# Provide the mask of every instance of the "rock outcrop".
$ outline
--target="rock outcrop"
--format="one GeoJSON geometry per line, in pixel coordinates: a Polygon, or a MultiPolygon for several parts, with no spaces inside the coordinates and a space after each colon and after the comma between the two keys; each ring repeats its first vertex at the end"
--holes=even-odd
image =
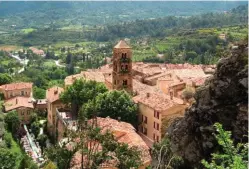
{"type": "Polygon", "coordinates": [[[193,166],[197,167],[200,163],[201,159],[205,159],[209,158],[211,153],[216,149],[219,148],[215,138],[212,133],[214,132],[213,124],[217,122],[221,123],[225,130],[230,130],[235,141],[236,142],[247,142],[248,137],[248,110],[248,59],[248,49],[247,44],[244,44],[233,50],[229,56],[220,60],[217,65],[217,69],[213,77],[206,81],[205,85],[197,90],[195,97],[196,101],[185,113],[184,117],[177,120],[169,127],[167,135],[168,135],[171,141],[171,145],[172,151],[183,157],[183,158],[189,166],[193,166]]]}

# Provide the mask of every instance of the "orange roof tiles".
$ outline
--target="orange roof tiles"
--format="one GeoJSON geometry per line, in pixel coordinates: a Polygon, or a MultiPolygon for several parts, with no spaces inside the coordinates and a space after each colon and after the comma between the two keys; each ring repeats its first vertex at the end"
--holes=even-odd
{"type": "Polygon", "coordinates": [[[83,78],[83,76],[82,71],[80,74],[76,74],[72,75],[66,77],[64,81],[66,86],[74,84],[72,83],[77,79],[83,78]]]}
{"type": "Polygon", "coordinates": [[[38,55],[44,55],[45,54],[43,50],[40,50],[36,48],[32,47],[28,48],[33,51],[32,52],[38,55]]]}
{"type": "Polygon", "coordinates": [[[90,80],[92,80],[98,82],[105,82],[105,78],[103,73],[102,72],[94,71],[86,71],[82,73],[85,78],[85,79],[90,80]]]}
{"type": "Polygon", "coordinates": [[[5,109],[5,111],[9,111],[19,108],[19,107],[34,108],[33,103],[31,99],[31,98],[24,97],[18,96],[17,97],[10,99],[6,101],[5,101],[4,105],[5,109]]]}
{"type": "Polygon", "coordinates": [[[54,87],[47,89],[46,94],[46,98],[49,102],[53,103],[52,102],[59,100],[59,96],[64,90],[64,89],[60,87],[54,86],[54,87]]]}
{"type": "Polygon", "coordinates": [[[27,89],[30,88],[31,90],[33,83],[19,82],[21,83],[15,83],[7,84],[0,86],[0,89],[8,91],[13,90],[27,89]]]}
{"type": "Polygon", "coordinates": [[[166,110],[177,105],[182,104],[183,104],[183,100],[173,97],[172,101],[170,98],[170,96],[164,94],[154,93],[144,93],[137,96],[133,97],[134,102],[139,103],[141,103],[148,106],[149,107],[157,111],[161,112],[166,110]]]}
{"type": "MultiPolygon", "coordinates": [[[[112,133],[117,141],[121,143],[126,143],[130,147],[136,147],[141,153],[141,159],[143,164],[147,164],[151,162],[151,157],[149,152],[149,148],[140,136],[136,133],[135,129],[131,124],[124,122],[120,122],[116,120],[109,118],[110,117],[105,118],[97,117],[97,125],[100,129],[101,127],[101,132],[104,133],[108,131],[112,133]]],[[[82,156],[80,152],[77,152],[74,156],[73,160],[72,161],[73,167],[70,168],[75,169],[76,169],[80,168],[81,164],[81,158],[82,156]]],[[[101,168],[106,168],[111,169],[116,168],[115,166],[119,163],[115,157],[113,160],[108,160],[101,164],[101,168]]],[[[96,142],[92,144],[87,143],[92,147],[95,147],[97,144],[97,148],[94,149],[97,151],[101,151],[103,147],[96,142]]],[[[115,156],[116,155],[112,152],[107,152],[110,153],[114,158],[115,156]]],[[[85,157],[83,157],[85,161],[89,160],[85,157]]],[[[87,122],[92,123],[92,119],[87,122]]]]}
{"type": "Polygon", "coordinates": [[[116,140],[119,142],[128,144],[129,147],[137,147],[141,152],[141,158],[144,163],[146,163],[149,161],[151,161],[151,157],[149,153],[149,149],[145,142],[143,140],[136,132],[135,128],[130,124],[125,122],[121,122],[107,117],[108,118],[103,118],[97,117],[97,124],[102,130],[102,132],[109,131],[113,133],[116,140]]]}
{"type": "Polygon", "coordinates": [[[125,48],[130,49],[131,47],[127,45],[127,44],[124,40],[120,40],[116,46],[113,47],[116,48],[125,48]]]}

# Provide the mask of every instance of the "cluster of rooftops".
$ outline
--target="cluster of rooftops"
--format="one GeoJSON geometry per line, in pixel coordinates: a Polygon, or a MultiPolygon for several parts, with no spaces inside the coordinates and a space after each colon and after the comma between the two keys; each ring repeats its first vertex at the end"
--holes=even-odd
{"type": "MultiPolygon", "coordinates": [[[[132,89],[134,94],[132,98],[135,103],[144,105],[152,109],[157,112],[160,112],[162,116],[166,116],[169,111],[165,111],[173,107],[186,104],[185,100],[182,97],[182,93],[186,88],[187,86],[194,89],[199,86],[204,84],[205,80],[211,76],[215,69],[215,65],[193,65],[185,63],[186,64],[158,64],[136,62],[132,64],[132,69],[130,73],[132,77],[133,88],[132,89]]],[[[65,90],[63,88],[55,86],[46,90],[46,99],[34,100],[32,97],[32,83],[27,83],[21,82],[19,83],[13,83],[0,86],[0,92],[4,93],[5,99],[4,108],[5,112],[20,108],[26,108],[33,109],[39,106],[49,110],[48,105],[60,100],[60,94],[65,90]]],[[[145,165],[146,164],[151,162],[151,158],[149,152],[149,146],[144,137],[149,138],[144,135],[142,136],[136,132],[135,128],[131,124],[112,119],[108,117],[104,118],[97,117],[98,126],[104,131],[109,130],[114,134],[115,139],[119,142],[127,143],[130,147],[135,146],[139,148],[142,152],[141,158],[145,165]]],[[[77,79],[93,80],[105,84],[108,89],[112,90],[113,78],[112,74],[113,72],[113,64],[108,64],[96,69],[90,69],[74,75],[69,76],[65,78],[65,88],[73,83],[77,79]]],[[[59,108],[57,108],[55,112],[61,121],[68,127],[73,128],[75,119],[73,119],[70,113],[59,108]]],[[[124,41],[120,41],[114,48],[114,50],[125,49],[131,49],[124,41]]],[[[74,161],[77,163],[81,158],[81,153],[76,153],[74,161]]],[[[143,112],[140,112],[143,116],[143,112]]]]}

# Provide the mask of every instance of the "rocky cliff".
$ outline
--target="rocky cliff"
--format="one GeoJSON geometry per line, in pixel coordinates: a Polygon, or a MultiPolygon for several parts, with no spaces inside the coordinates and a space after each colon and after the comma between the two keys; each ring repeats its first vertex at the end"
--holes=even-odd
{"type": "Polygon", "coordinates": [[[185,116],[175,121],[169,128],[167,133],[171,141],[171,145],[172,151],[183,157],[188,166],[198,166],[201,159],[207,159],[215,149],[219,148],[215,139],[212,133],[214,132],[213,124],[217,122],[221,123],[225,130],[231,130],[233,137],[236,142],[247,142],[248,130],[248,113],[247,109],[248,103],[248,49],[247,44],[242,44],[236,49],[232,49],[230,56],[223,58],[218,62],[216,71],[213,77],[206,81],[205,85],[197,90],[195,97],[196,103],[185,112],[185,116]]]}

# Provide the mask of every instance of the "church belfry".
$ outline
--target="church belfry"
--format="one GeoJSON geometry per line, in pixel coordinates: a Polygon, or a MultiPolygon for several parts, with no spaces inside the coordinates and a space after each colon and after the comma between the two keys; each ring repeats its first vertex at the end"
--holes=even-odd
{"type": "Polygon", "coordinates": [[[121,90],[123,89],[130,93],[132,93],[133,89],[132,78],[132,53],[131,48],[127,45],[125,41],[121,40],[113,49],[113,64],[112,79],[113,79],[112,83],[113,87],[112,88],[117,90],[121,90]]]}

